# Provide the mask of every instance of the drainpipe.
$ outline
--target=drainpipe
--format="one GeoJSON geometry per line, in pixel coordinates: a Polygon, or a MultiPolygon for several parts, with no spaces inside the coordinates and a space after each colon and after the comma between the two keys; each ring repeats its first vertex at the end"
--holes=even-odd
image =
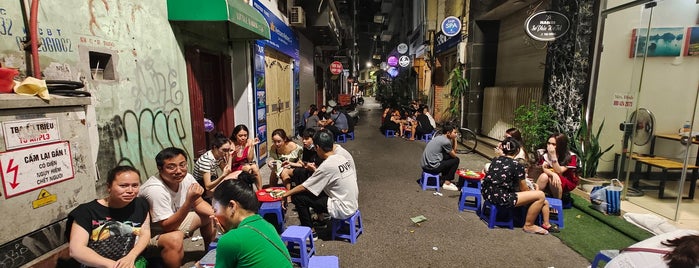
{"type": "Polygon", "coordinates": [[[41,72],[39,60],[39,56],[38,49],[39,45],[38,34],[38,12],[39,0],[31,0],[30,21],[29,19],[30,29],[29,27],[31,49],[32,59],[33,71],[32,75],[37,79],[41,79],[41,72]]]}

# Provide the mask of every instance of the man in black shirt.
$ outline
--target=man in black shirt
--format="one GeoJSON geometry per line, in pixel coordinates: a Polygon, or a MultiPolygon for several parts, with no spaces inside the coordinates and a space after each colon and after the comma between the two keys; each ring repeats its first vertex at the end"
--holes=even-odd
{"type": "Polygon", "coordinates": [[[418,124],[415,131],[415,137],[419,138],[423,136],[421,135],[432,133],[434,130],[434,128],[431,124],[429,118],[425,113],[425,111],[429,110],[427,106],[423,106],[418,112],[418,114],[416,120],[418,124]]]}

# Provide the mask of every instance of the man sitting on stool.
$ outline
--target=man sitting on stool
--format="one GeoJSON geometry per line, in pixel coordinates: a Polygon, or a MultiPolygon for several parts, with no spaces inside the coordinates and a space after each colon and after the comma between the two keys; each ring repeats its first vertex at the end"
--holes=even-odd
{"type": "Polygon", "coordinates": [[[314,134],[313,140],[318,156],[324,160],[317,168],[313,162],[308,164],[309,168],[315,170],[310,178],[285,193],[282,199],[292,196],[292,201],[296,207],[301,225],[310,227],[313,231],[313,239],[318,239],[312,224],[312,220],[309,208],[313,208],[316,213],[327,213],[334,219],[346,219],[353,215],[358,209],[358,187],[355,167],[347,158],[334,152],[334,136],[328,131],[319,131],[314,134]]]}
{"type": "Polygon", "coordinates": [[[435,137],[427,144],[423,153],[421,164],[423,171],[432,174],[436,174],[441,173],[441,179],[445,181],[441,188],[448,190],[458,191],[459,189],[456,185],[452,183],[457,169],[461,160],[456,156],[456,138],[458,134],[457,130],[453,124],[447,123],[442,129],[442,134],[435,137]]]}

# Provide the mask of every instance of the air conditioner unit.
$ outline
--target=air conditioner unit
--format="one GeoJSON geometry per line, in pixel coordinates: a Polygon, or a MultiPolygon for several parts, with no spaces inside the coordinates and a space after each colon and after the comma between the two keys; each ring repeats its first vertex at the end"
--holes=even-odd
{"type": "Polygon", "coordinates": [[[305,13],[302,7],[300,6],[292,6],[290,9],[289,22],[291,26],[305,28],[305,13]]]}

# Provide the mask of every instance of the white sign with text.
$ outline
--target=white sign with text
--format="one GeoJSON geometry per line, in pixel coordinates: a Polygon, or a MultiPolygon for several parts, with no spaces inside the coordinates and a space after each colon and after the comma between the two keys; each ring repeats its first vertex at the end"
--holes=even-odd
{"type": "Polygon", "coordinates": [[[613,93],[613,97],[612,104],[613,107],[626,108],[628,108],[633,107],[634,101],[634,95],[627,93],[613,93]]]}
{"type": "Polygon", "coordinates": [[[73,178],[74,174],[69,141],[63,141],[50,144],[41,145],[10,151],[0,153],[0,174],[2,178],[5,198],[8,198],[32,191],[40,188],[73,178]]]}
{"type": "Polygon", "coordinates": [[[55,118],[39,118],[41,119],[36,119],[12,121],[2,122],[2,128],[5,139],[5,143],[8,150],[46,143],[55,142],[60,140],[60,133],[57,121],[55,118]]]}

